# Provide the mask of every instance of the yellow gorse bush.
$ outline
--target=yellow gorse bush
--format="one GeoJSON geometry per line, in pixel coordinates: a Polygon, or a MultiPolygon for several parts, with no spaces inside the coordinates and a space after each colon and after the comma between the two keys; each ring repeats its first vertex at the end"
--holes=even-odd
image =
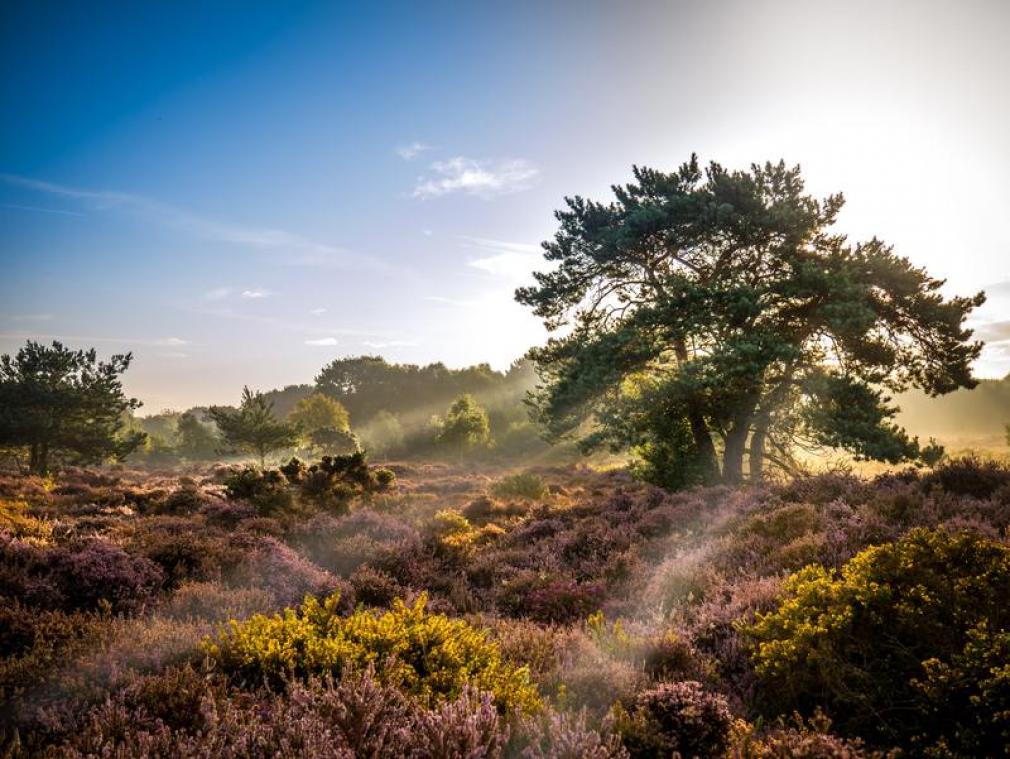
{"type": "Polygon", "coordinates": [[[45,544],[51,536],[53,523],[48,520],[36,518],[28,514],[29,504],[24,501],[18,500],[0,499],[0,529],[8,531],[18,538],[38,544],[45,544]]]}
{"type": "Polygon", "coordinates": [[[201,646],[226,671],[249,681],[315,674],[373,667],[377,677],[429,705],[438,701],[457,697],[466,685],[493,694],[500,709],[531,712],[540,707],[540,699],[525,667],[517,667],[503,661],[498,644],[488,639],[487,633],[461,621],[427,611],[425,593],[411,606],[398,599],[391,610],[381,613],[359,610],[347,617],[337,616],[337,593],[321,601],[308,595],[299,610],[289,609],[274,616],[256,615],[242,622],[232,620],[215,639],[206,639],[201,646]]]}

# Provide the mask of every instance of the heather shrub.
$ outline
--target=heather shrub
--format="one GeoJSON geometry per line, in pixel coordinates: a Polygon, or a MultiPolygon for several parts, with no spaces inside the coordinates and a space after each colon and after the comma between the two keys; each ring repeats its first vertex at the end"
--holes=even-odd
{"type": "Polygon", "coordinates": [[[468,520],[472,522],[481,522],[490,519],[496,513],[496,504],[492,499],[486,496],[480,496],[467,504],[462,511],[462,515],[468,520]]]}
{"type": "Polygon", "coordinates": [[[549,710],[536,717],[525,719],[521,725],[521,733],[516,742],[523,747],[520,756],[524,759],[624,759],[629,755],[621,742],[620,737],[609,730],[609,725],[604,725],[602,730],[595,730],[589,726],[585,710],[574,714],[549,710]]]}
{"type": "Polygon", "coordinates": [[[494,482],[489,489],[492,496],[504,500],[510,499],[541,500],[549,498],[550,492],[545,482],[539,475],[528,472],[524,472],[506,476],[494,482]]]}
{"type": "Polygon", "coordinates": [[[239,564],[243,558],[243,550],[226,534],[214,528],[198,530],[200,524],[189,521],[179,525],[150,525],[134,537],[132,549],[158,566],[164,574],[167,587],[174,588],[186,581],[204,581],[216,578],[239,564]]]}
{"type": "Polygon", "coordinates": [[[379,678],[399,687],[425,704],[458,697],[467,685],[493,694],[500,709],[534,710],[540,703],[526,670],[504,662],[497,644],[487,639],[487,634],[461,621],[428,612],[424,593],[412,607],[398,600],[390,611],[380,614],[360,610],[345,619],[337,616],[338,595],[319,601],[309,595],[299,610],[291,609],[270,618],[259,614],[243,622],[233,622],[214,640],[205,640],[204,649],[218,661],[223,670],[251,683],[266,677],[276,680],[286,675],[301,676],[374,666],[379,678]]]}
{"type": "Polygon", "coordinates": [[[811,712],[821,705],[844,732],[859,735],[883,745],[899,745],[919,752],[961,756],[992,755],[1010,750],[1010,676],[1001,665],[1010,649],[1010,547],[979,534],[916,529],[897,542],[867,549],[846,563],[839,574],[813,565],[788,578],[779,608],[739,627],[751,642],[754,665],[763,686],[761,702],[766,710],[811,712]]]}
{"type": "Polygon", "coordinates": [[[230,619],[243,619],[253,614],[266,612],[275,606],[276,601],[273,594],[260,588],[229,588],[217,582],[186,582],[179,587],[159,609],[159,613],[170,619],[195,619],[221,622],[230,619]]]}
{"type": "Polygon", "coordinates": [[[604,595],[602,584],[593,582],[580,583],[573,579],[549,576],[542,573],[527,571],[502,584],[496,592],[496,602],[501,609],[514,616],[525,617],[538,621],[563,623],[583,619],[589,614],[599,609],[604,595]]]}
{"type": "Polygon", "coordinates": [[[926,485],[932,487],[938,487],[950,493],[961,495],[968,495],[981,500],[991,498],[997,491],[1010,487],[1010,465],[993,460],[983,460],[975,456],[966,456],[945,461],[924,478],[926,485]]]}
{"type": "Polygon", "coordinates": [[[357,602],[372,606],[388,607],[397,597],[402,597],[405,590],[391,575],[366,565],[359,568],[349,577],[349,581],[354,590],[357,602]]]}
{"type": "Polygon", "coordinates": [[[466,690],[458,698],[427,710],[405,699],[396,689],[381,685],[367,673],[290,683],[284,692],[243,694],[226,690],[216,683],[201,685],[183,672],[156,684],[141,684],[123,690],[91,711],[83,729],[38,754],[47,757],[135,756],[173,758],[300,756],[345,759],[395,756],[418,759],[436,756],[457,759],[498,758],[509,735],[489,697],[466,690]],[[189,720],[173,723],[160,718],[163,710],[151,699],[162,688],[173,705],[189,707],[189,720]]]}
{"type": "Polygon", "coordinates": [[[133,610],[142,607],[162,584],[164,577],[163,573],[155,563],[146,558],[131,555],[118,545],[96,538],[53,551],[50,557],[51,572],[59,587],[65,607],[69,609],[96,609],[100,602],[106,602],[115,611],[133,610]]]}
{"type": "Polygon", "coordinates": [[[234,543],[242,552],[244,559],[226,575],[225,580],[234,587],[245,587],[260,588],[270,592],[280,605],[295,603],[307,594],[326,595],[340,589],[345,605],[353,605],[353,593],[347,583],[300,555],[287,545],[273,537],[256,535],[240,534],[233,538],[234,543]]]}
{"type": "Polygon", "coordinates": [[[734,720],[723,696],[705,691],[700,683],[693,680],[661,684],[636,696],[633,711],[629,712],[620,707],[615,708],[615,727],[633,759],[671,756],[696,757],[715,757],[725,754],[729,747],[734,720]]]}
{"type": "Polygon", "coordinates": [[[182,487],[172,492],[163,500],[158,508],[158,512],[173,515],[180,515],[198,513],[204,502],[204,496],[194,485],[182,487]]]}
{"type": "Polygon", "coordinates": [[[818,713],[808,720],[795,716],[792,726],[781,723],[768,730],[759,733],[747,724],[736,732],[730,754],[733,759],[884,759],[895,754],[869,750],[860,739],[846,739],[830,733],[831,722],[825,715],[818,713]]]}

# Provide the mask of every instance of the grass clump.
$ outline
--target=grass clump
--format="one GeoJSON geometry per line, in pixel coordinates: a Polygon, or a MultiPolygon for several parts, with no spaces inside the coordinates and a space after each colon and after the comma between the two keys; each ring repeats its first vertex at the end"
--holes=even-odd
{"type": "Polygon", "coordinates": [[[355,670],[374,668],[377,677],[428,705],[458,698],[467,686],[492,694],[500,710],[536,711],[541,702],[525,667],[516,667],[503,660],[498,645],[488,639],[487,633],[462,621],[426,611],[427,596],[423,593],[412,606],[397,598],[392,609],[381,614],[360,609],[347,617],[337,615],[338,594],[321,600],[308,595],[299,610],[289,609],[274,616],[256,615],[243,622],[231,621],[216,639],[206,639],[202,647],[227,672],[247,681],[273,680],[355,670]]]}

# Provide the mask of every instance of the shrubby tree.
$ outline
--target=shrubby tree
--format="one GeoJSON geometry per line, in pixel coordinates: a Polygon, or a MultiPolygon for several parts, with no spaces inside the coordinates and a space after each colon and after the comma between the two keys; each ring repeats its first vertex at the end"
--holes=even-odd
{"type": "Polygon", "coordinates": [[[453,449],[460,454],[467,450],[479,447],[485,447],[491,443],[490,428],[487,413],[468,393],[457,398],[450,407],[445,417],[440,422],[436,438],[437,442],[453,449]]]}
{"type": "Polygon", "coordinates": [[[748,454],[750,476],[759,478],[768,461],[787,466],[797,445],[844,448],[859,458],[898,462],[918,459],[920,446],[892,421],[897,410],[887,394],[917,386],[933,396],[976,384],[969,367],[982,349],[963,322],[985,296],[943,298],[942,284],[876,239],[855,244],[831,230],[844,199],[838,194],[819,201],[805,193],[799,170],[780,162],[733,173],[713,162],[704,172],[694,157],[673,174],[635,167],[633,184],[613,187],[616,201],[605,204],[574,196],[556,216],[561,228],[543,247],[553,270],[535,274],[537,285],[518,289],[516,300],[532,308],[556,336],[529,354],[537,363],[542,381],[531,400],[550,437],[580,436],[584,446],[634,447],[660,480],[740,482],[748,454]]]}
{"type": "Polygon", "coordinates": [[[304,442],[314,452],[322,454],[334,454],[351,452],[358,449],[357,439],[351,431],[348,412],[341,403],[319,392],[315,393],[299,401],[287,418],[298,427],[304,442]]]}
{"type": "Polygon", "coordinates": [[[403,428],[397,416],[386,410],[380,410],[361,433],[367,448],[373,452],[387,453],[400,450],[404,446],[405,435],[403,428]]]}
{"type": "Polygon", "coordinates": [[[178,452],[184,457],[191,460],[200,460],[212,458],[217,451],[220,441],[211,426],[202,422],[195,411],[187,411],[180,416],[177,424],[178,452]]]}
{"type": "Polygon", "coordinates": [[[143,432],[126,430],[129,412],[139,407],[140,402],[124,394],[120,377],[129,367],[132,357],[130,353],[113,355],[108,362],[99,361],[95,350],[72,350],[55,340],[50,347],[29,340],[13,357],[5,354],[0,359],[0,446],[15,446],[29,449],[29,469],[36,474],[47,474],[52,454],[64,456],[77,463],[97,463],[110,458],[121,459],[143,443],[146,437],[143,432]]]}
{"type": "Polygon", "coordinates": [[[243,390],[241,403],[238,409],[216,406],[209,409],[208,414],[217,426],[226,444],[232,448],[253,453],[258,456],[262,468],[265,464],[266,455],[270,452],[296,446],[298,439],[298,430],[294,425],[277,419],[273,413],[272,404],[259,392],[252,392],[247,386],[243,390]]]}

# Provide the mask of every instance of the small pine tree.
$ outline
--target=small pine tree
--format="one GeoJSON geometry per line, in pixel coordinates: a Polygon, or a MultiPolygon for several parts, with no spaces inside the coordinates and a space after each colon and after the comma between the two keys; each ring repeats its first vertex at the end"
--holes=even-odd
{"type": "Polygon", "coordinates": [[[295,425],[276,419],[273,413],[273,404],[260,392],[253,393],[246,386],[243,390],[242,400],[238,410],[227,407],[211,407],[208,412],[210,416],[217,425],[226,444],[232,448],[247,451],[258,456],[261,468],[265,466],[266,455],[270,452],[295,446],[298,440],[298,430],[295,425]]]}

